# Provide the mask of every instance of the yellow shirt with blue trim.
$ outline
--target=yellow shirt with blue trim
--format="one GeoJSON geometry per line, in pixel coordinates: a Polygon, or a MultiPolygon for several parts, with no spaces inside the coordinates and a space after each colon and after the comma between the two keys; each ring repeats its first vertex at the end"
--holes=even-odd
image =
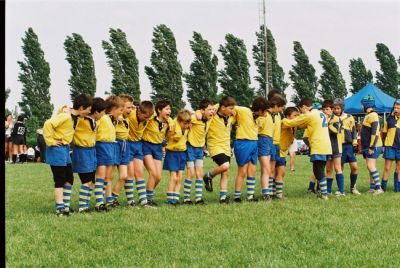
{"type": "Polygon", "coordinates": [[[275,114],[274,116],[274,120],[273,137],[273,144],[279,145],[278,144],[280,143],[281,129],[281,115],[279,114],[275,114]]]}
{"type": "Polygon", "coordinates": [[[96,120],[93,118],[86,116],[88,117],[78,117],[78,118],[73,138],[73,144],[80,147],[84,147],[88,148],[90,147],[94,147],[96,142],[96,120]]]}
{"type": "Polygon", "coordinates": [[[116,133],[116,139],[122,140],[124,141],[128,140],[129,132],[129,121],[126,119],[128,118],[120,117],[116,122],[116,127],[115,125],[116,133]]]}
{"type": "Polygon", "coordinates": [[[253,113],[250,108],[241,106],[235,106],[234,110],[235,112],[235,118],[237,123],[236,138],[236,139],[253,140],[258,140],[258,126],[255,119],[254,118],[253,113]]]}
{"type": "Polygon", "coordinates": [[[187,147],[187,141],[189,129],[182,130],[178,121],[175,119],[173,122],[174,128],[173,126],[173,131],[168,131],[166,136],[167,140],[167,144],[166,149],[172,151],[186,151],[187,147]]]}
{"type": "Polygon", "coordinates": [[[115,142],[116,140],[116,129],[115,131],[116,120],[111,116],[107,114],[105,114],[98,120],[97,125],[98,125],[97,130],[96,141],[101,142],[115,142]]]}
{"type": "Polygon", "coordinates": [[[329,133],[331,142],[332,150],[334,152],[342,153],[342,148],[344,134],[343,136],[342,131],[343,133],[342,127],[342,123],[339,117],[333,114],[328,120],[329,133]]]}
{"type": "Polygon", "coordinates": [[[382,145],[382,141],[380,135],[380,127],[378,114],[374,111],[372,112],[371,112],[366,115],[362,124],[360,137],[361,135],[361,142],[362,148],[377,147],[381,147],[382,145]]]}
{"type": "Polygon", "coordinates": [[[137,109],[136,109],[132,111],[127,118],[129,122],[129,131],[128,140],[133,141],[140,141],[142,138],[144,131],[147,126],[148,122],[148,120],[143,121],[139,121],[138,117],[137,116],[137,109]]]}
{"type": "Polygon", "coordinates": [[[291,120],[287,119],[286,118],[282,120],[282,125],[286,127],[306,127],[306,134],[308,138],[310,145],[311,150],[310,155],[331,155],[332,151],[328,128],[328,123],[326,118],[324,114],[320,111],[313,109],[308,113],[299,115],[299,116],[291,120]]]}
{"type": "Polygon", "coordinates": [[[355,120],[353,116],[348,114],[343,113],[340,117],[341,124],[342,126],[342,130],[340,134],[338,135],[342,136],[339,138],[346,144],[353,144],[351,145],[356,146],[358,145],[357,138],[357,130],[355,120]]]}
{"type": "Polygon", "coordinates": [[[222,153],[228,156],[231,156],[231,145],[230,147],[231,139],[231,135],[232,125],[234,124],[235,120],[233,116],[229,116],[225,117],[220,115],[217,112],[212,118],[210,122],[210,126],[207,135],[207,148],[211,156],[214,156],[222,153]]]}
{"type": "Polygon", "coordinates": [[[400,149],[400,116],[397,117],[393,115],[389,115],[386,120],[384,124],[383,132],[384,136],[384,145],[388,147],[392,147],[398,149],[400,149]]]}
{"type": "Polygon", "coordinates": [[[164,123],[160,121],[155,113],[154,113],[152,117],[149,120],[145,129],[143,133],[142,140],[148,142],[155,144],[161,144],[165,138],[167,130],[168,130],[169,126],[169,124],[173,124],[173,121],[170,117],[168,121],[164,123]]]}
{"type": "Polygon", "coordinates": [[[288,154],[288,150],[290,146],[293,142],[295,138],[296,128],[293,128],[282,126],[281,130],[280,143],[279,141],[280,151],[280,157],[286,157],[288,154]]]}
{"type": "Polygon", "coordinates": [[[49,146],[56,146],[56,141],[62,141],[63,144],[66,145],[70,144],[72,142],[74,134],[74,121],[70,113],[59,113],[53,117],[49,119],[44,123],[43,130],[43,136],[48,147],[49,146]]]}
{"type": "Polygon", "coordinates": [[[265,112],[267,113],[263,116],[259,116],[256,120],[256,122],[258,126],[258,135],[269,137],[273,138],[274,124],[274,120],[273,115],[269,112],[265,112]]]}
{"type": "Polygon", "coordinates": [[[204,119],[198,120],[196,114],[200,113],[200,111],[196,111],[195,114],[191,115],[191,127],[188,134],[188,141],[192,147],[203,147],[205,144],[205,140],[210,124],[209,120],[204,119]]]}

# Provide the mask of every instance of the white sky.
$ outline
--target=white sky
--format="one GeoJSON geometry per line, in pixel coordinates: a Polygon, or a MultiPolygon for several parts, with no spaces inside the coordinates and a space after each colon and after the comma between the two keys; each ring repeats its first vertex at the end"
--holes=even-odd
{"type": "MultiPolygon", "coordinates": [[[[256,75],[256,70],[251,53],[252,46],[256,43],[255,33],[260,25],[259,8],[261,0],[224,1],[218,0],[145,1],[85,0],[76,1],[64,0],[6,0],[6,87],[10,87],[12,91],[6,106],[12,110],[21,98],[21,84],[18,80],[19,67],[16,61],[23,60],[22,43],[21,39],[28,27],[32,27],[38,36],[51,70],[51,82],[50,93],[55,109],[65,103],[70,105],[68,80],[70,76],[70,65],[65,59],[66,55],[63,45],[66,36],[75,32],[81,34],[86,42],[92,47],[95,64],[97,81],[97,96],[104,97],[104,91],[111,90],[111,71],[107,64],[101,41],[109,39],[108,28],[119,28],[126,32],[128,40],[134,49],[139,60],[141,95],[141,99],[149,99],[151,88],[150,83],[144,71],[144,66],[150,64],[150,56],[152,49],[152,35],[153,27],[162,23],[170,27],[176,38],[180,61],[186,73],[194,57],[189,44],[193,31],[198,31],[209,41],[219,59],[219,69],[223,69],[223,60],[218,50],[219,46],[225,43],[225,33],[231,33],[245,41],[251,66],[250,73],[252,77],[256,75]]],[[[300,41],[309,57],[319,76],[321,72],[320,61],[320,49],[326,49],[334,56],[346,81],[346,87],[350,88],[350,77],[348,71],[349,59],[361,57],[366,65],[374,73],[380,68],[375,56],[376,43],[385,43],[397,59],[400,54],[400,0],[385,1],[379,0],[353,0],[345,1],[321,0],[317,1],[305,0],[266,0],[267,8],[267,24],[274,36],[278,51],[278,61],[285,71],[285,79],[290,83],[288,72],[294,62],[293,55],[293,41],[300,41]]],[[[286,93],[290,97],[292,90],[289,86],[286,93]]],[[[258,83],[253,79],[252,86],[258,87],[258,83]]]]}

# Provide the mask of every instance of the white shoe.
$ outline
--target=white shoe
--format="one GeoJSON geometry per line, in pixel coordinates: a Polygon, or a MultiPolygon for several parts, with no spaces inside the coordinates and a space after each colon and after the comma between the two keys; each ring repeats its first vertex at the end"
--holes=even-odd
{"type": "Polygon", "coordinates": [[[384,191],[380,188],[376,190],[375,191],[373,194],[374,195],[379,195],[384,193],[384,191]]]}
{"type": "Polygon", "coordinates": [[[354,195],[361,195],[361,194],[356,188],[352,188],[354,189],[351,189],[351,193],[354,195]]]}

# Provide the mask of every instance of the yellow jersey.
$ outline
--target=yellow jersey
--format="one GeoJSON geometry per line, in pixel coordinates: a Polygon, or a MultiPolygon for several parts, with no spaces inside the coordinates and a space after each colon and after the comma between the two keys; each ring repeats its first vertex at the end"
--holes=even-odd
{"type": "Polygon", "coordinates": [[[78,117],[78,118],[73,138],[73,144],[80,147],[94,147],[96,142],[96,121],[92,118],[87,116],[85,117],[78,117]]]}
{"type": "Polygon", "coordinates": [[[236,135],[236,139],[253,140],[258,140],[258,126],[255,119],[254,118],[253,113],[250,108],[245,107],[241,106],[235,106],[234,110],[235,112],[235,117],[237,124],[236,135]]]}
{"type": "Polygon", "coordinates": [[[145,129],[143,133],[142,140],[148,142],[155,144],[161,144],[165,138],[166,133],[169,127],[169,124],[173,124],[173,120],[171,118],[167,121],[169,122],[164,123],[160,121],[155,113],[154,113],[152,117],[149,120],[145,129]]]}
{"type": "Polygon", "coordinates": [[[274,122],[274,118],[273,116],[268,110],[264,116],[259,116],[256,120],[256,122],[258,126],[258,135],[269,137],[273,138],[274,122]]]}
{"type": "Polygon", "coordinates": [[[343,113],[340,117],[342,128],[342,130],[340,134],[342,137],[340,137],[344,144],[351,144],[356,147],[358,145],[357,138],[357,128],[356,126],[354,117],[351,115],[343,113]]]}
{"type": "Polygon", "coordinates": [[[378,114],[374,111],[372,111],[366,115],[362,124],[360,137],[361,135],[361,142],[362,148],[377,147],[381,147],[382,145],[382,141],[380,135],[380,127],[378,114]]]}
{"type": "Polygon", "coordinates": [[[274,116],[274,120],[273,137],[273,144],[279,145],[280,144],[281,128],[281,115],[279,114],[275,114],[274,116]]]}
{"type": "Polygon", "coordinates": [[[43,136],[48,147],[49,146],[56,146],[56,141],[62,141],[63,144],[66,145],[70,144],[72,142],[74,134],[74,121],[70,113],[59,113],[53,117],[49,119],[44,123],[43,130],[43,136]]]}
{"type": "Polygon", "coordinates": [[[293,142],[295,138],[296,128],[291,128],[283,126],[282,126],[281,130],[280,143],[279,141],[280,151],[280,157],[286,157],[288,154],[288,150],[290,146],[293,142]]]}
{"type": "Polygon", "coordinates": [[[116,138],[124,141],[128,139],[129,131],[129,122],[127,118],[124,118],[122,117],[117,120],[116,121],[116,127],[115,125],[116,133],[116,138]]]}
{"type": "Polygon", "coordinates": [[[220,115],[217,112],[212,118],[210,122],[210,126],[207,135],[207,147],[209,152],[211,156],[214,156],[222,153],[228,156],[231,156],[231,138],[230,140],[231,135],[232,125],[234,124],[235,120],[233,116],[229,116],[225,117],[220,115]]]}
{"type": "Polygon", "coordinates": [[[398,117],[397,117],[393,115],[389,115],[386,120],[384,124],[383,132],[384,136],[384,145],[388,147],[393,147],[397,149],[400,149],[400,116],[398,117]]]}
{"type": "Polygon", "coordinates": [[[139,121],[138,117],[137,116],[137,109],[136,109],[132,111],[127,118],[129,122],[129,131],[128,140],[133,141],[140,141],[142,138],[144,131],[147,126],[148,122],[148,120],[143,121],[139,121]]]}
{"type": "Polygon", "coordinates": [[[321,111],[313,109],[308,114],[302,114],[295,118],[291,120],[286,118],[282,120],[282,125],[286,127],[306,127],[305,135],[307,136],[310,144],[311,155],[331,155],[332,151],[328,128],[328,124],[327,120],[325,116],[321,111]]]}
{"type": "Polygon", "coordinates": [[[210,124],[210,122],[206,119],[204,119],[198,120],[196,116],[200,111],[196,111],[195,114],[191,115],[191,127],[188,134],[188,141],[192,147],[203,147],[205,144],[205,140],[210,124]]]}
{"type": "Polygon", "coordinates": [[[107,114],[105,114],[99,119],[97,123],[98,127],[97,130],[96,141],[101,142],[115,142],[116,140],[116,129],[115,131],[116,120],[111,116],[107,114]]]}
{"type": "Polygon", "coordinates": [[[344,134],[343,136],[342,131],[343,133],[342,128],[341,121],[339,117],[333,114],[332,116],[328,118],[328,121],[329,133],[332,149],[333,154],[336,155],[340,153],[342,153],[342,147],[344,134]]]}
{"type": "Polygon", "coordinates": [[[168,131],[166,136],[167,140],[167,144],[166,149],[172,151],[186,151],[187,147],[186,145],[188,136],[189,129],[183,130],[181,128],[178,121],[175,119],[173,122],[174,126],[173,131],[168,131]]]}

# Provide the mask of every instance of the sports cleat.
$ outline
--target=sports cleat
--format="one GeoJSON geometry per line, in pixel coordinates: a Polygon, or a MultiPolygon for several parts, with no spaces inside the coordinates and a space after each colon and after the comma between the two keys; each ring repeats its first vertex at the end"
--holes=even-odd
{"type": "Polygon", "coordinates": [[[193,205],[193,202],[190,200],[185,200],[187,201],[183,201],[183,205],[193,205]]]}
{"type": "Polygon", "coordinates": [[[283,194],[276,194],[275,197],[277,199],[283,199],[283,194]]]}
{"type": "Polygon", "coordinates": [[[206,173],[203,178],[205,189],[209,192],[213,192],[213,187],[212,180],[211,176],[208,175],[208,173],[206,173]]]}
{"type": "Polygon", "coordinates": [[[258,202],[258,199],[253,196],[255,195],[252,195],[248,197],[247,201],[250,202],[258,202]]]}
{"type": "Polygon", "coordinates": [[[58,217],[69,216],[69,212],[68,215],[66,213],[64,209],[59,209],[57,210],[56,211],[56,216],[58,217]]]}
{"type": "Polygon", "coordinates": [[[135,201],[132,201],[128,203],[127,206],[131,208],[138,208],[138,207],[135,201]]]}
{"type": "Polygon", "coordinates": [[[379,188],[378,190],[377,188],[373,194],[374,195],[379,195],[384,193],[383,189],[379,188]]]}
{"type": "Polygon", "coordinates": [[[105,204],[101,204],[100,206],[96,206],[95,209],[96,212],[107,212],[108,210],[108,209],[105,204]]]}
{"type": "Polygon", "coordinates": [[[203,199],[200,199],[195,201],[195,205],[205,205],[205,203],[203,199]]]}
{"type": "Polygon", "coordinates": [[[81,214],[85,214],[90,212],[90,210],[87,206],[86,208],[79,208],[79,211],[77,211],[81,214]]]}
{"type": "Polygon", "coordinates": [[[361,195],[361,193],[355,188],[354,188],[350,190],[351,194],[356,195],[361,195]]]}
{"type": "Polygon", "coordinates": [[[158,207],[157,203],[156,203],[152,200],[148,200],[147,202],[147,206],[148,205],[152,207],[158,207]]]}
{"type": "Polygon", "coordinates": [[[112,203],[113,205],[113,207],[117,207],[120,206],[120,202],[119,204],[118,200],[114,199],[112,203]]]}
{"type": "Polygon", "coordinates": [[[219,202],[221,204],[229,204],[229,197],[225,197],[227,198],[220,199],[219,202]]]}
{"type": "Polygon", "coordinates": [[[151,204],[145,203],[140,205],[142,206],[140,207],[145,208],[159,209],[158,208],[158,207],[150,205],[151,204]]]}
{"type": "Polygon", "coordinates": [[[242,199],[239,197],[235,198],[232,200],[236,203],[242,203],[242,199]]]}
{"type": "Polygon", "coordinates": [[[265,196],[264,194],[262,198],[263,200],[264,201],[268,202],[272,201],[272,199],[270,195],[269,194],[265,194],[265,196]]]}
{"type": "Polygon", "coordinates": [[[316,193],[315,189],[308,189],[307,192],[310,193],[316,194],[316,193]]]}
{"type": "Polygon", "coordinates": [[[318,198],[324,200],[328,200],[328,195],[320,194],[319,193],[318,198]]]}

